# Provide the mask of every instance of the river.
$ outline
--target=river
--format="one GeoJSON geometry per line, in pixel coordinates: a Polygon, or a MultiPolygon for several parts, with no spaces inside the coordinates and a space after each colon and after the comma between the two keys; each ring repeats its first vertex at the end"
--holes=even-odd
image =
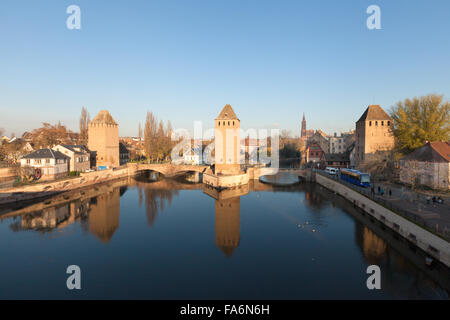
{"type": "Polygon", "coordinates": [[[113,299],[373,299],[449,299],[450,275],[448,268],[438,263],[427,268],[424,254],[341,198],[318,185],[300,184],[288,187],[277,187],[253,181],[249,186],[220,192],[205,187],[201,184],[182,183],[164,179],[154,182],[143,179],[126,179],[36,202],[0,208],[0,251],[2,255],[0,269],[0,298],[113,299]],[[68,275],[65,271],[70,264],[81,268],[81,290],[68,290],[66,286],[68,275]],[[367,266],[376,264],[381,269],[381,290],[367,289],[367,266]]]}

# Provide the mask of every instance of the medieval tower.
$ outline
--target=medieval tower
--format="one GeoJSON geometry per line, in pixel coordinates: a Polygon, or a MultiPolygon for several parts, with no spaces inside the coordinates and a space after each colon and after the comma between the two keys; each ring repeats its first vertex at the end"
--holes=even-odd
{"type": "Polygon", "coordinates": [[[102,194],[96,197],[96,203],[91,205],[89,213],[89,230],[103,242],[108,243],[117,229],[119,228],[120,214],[120,188],[115,188],[113,191],[102,194]]]}
{"type": "Polygon", "coordinates": [[[215,174],[231,175],[240,173],[240,121],[237,117],[232,108],[228,103],[222,110],[218,117],[215,120],[215,174]]]}
{"type": "Polygon", "coordinates": [[[96,116],[88,125],[88,148],[92,151],[96,151],[96,166],[119,167],[119,132],[118,125],[107,110],[101,110],[96,116]]]}
{"type": "Polygon", "coordinates": [[[358,121],[356,122],[355,165],[359,166],[372,160],[376,160],[379,161],[385,158],[389,152],[394,148],[393,119],[378,105],[369,105],[368,107],[358,121]]]}
{"type": "Polygon", "coordinates": [[[230,257],[239,244],[240,238],[240,197],[234,197],[234,198],[215,200],[215,243],[222,251],[226,257],[230,257]]]}

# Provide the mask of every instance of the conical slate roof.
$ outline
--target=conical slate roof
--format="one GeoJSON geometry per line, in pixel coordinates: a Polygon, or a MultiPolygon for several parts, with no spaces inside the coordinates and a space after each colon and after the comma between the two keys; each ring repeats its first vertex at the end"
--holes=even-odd
{"type": "Polygon", "coordinates": [[[368,107],[360,118],[357,122],[373,120],[392,120],[392,118],[379,106],[381,105],[369,105],[368,107]]]}
{"type": "Polygon", "coordinates": [[[225,105],[218,117],[215,119],[220,120],[239,120],[234,112],[233,107],[232,109],[231,105],[227,104],[228,105],[225,105]]]}
{"type": "Polygon", "coordinates": [[[116,121],[113,118],[110,113],[106,110],[101,110],[90,123],[97,123],[108,124],[117,125],[116,121]]]}

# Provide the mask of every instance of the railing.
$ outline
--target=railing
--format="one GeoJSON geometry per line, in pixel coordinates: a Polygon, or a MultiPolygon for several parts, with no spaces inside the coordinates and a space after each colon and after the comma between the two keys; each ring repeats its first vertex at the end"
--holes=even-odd
{"type": "Polygon", "coordinates": [[[446,240],[450,240],[450,230],[446,226],[442,229],[436,228],[436,226],[429,223],[426,220],[415,213],[411,212],[404,208],[392,202],[379,197],[378,195],[362,187],[357,186],[341,179],[340,180],[338,175],[332,175],[328,174],[321,170],[313,169],[315,173],[336,181],[346,186],[370,199],[397,214],[411,221],[436,235],[437,235],[446,240]]]}

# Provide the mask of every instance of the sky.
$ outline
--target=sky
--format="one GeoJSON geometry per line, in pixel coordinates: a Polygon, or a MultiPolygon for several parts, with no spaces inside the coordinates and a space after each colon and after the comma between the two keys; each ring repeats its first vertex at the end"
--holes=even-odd
{"type": "Polygon", "coordinates": [[[306,115],[308,129],[320,129],[330,134],[354,129],[355,123],[369,104],[379,104],[386,110],[401,100],[431,93],[443,94],[445,100],[450,100],[450,0],[400,0],[308,1],[220,0],[103,1],[99,0],[41,1],[1,0],[0,5],[0,128],[17,135],[40,126],[42,122],[60,122],[77,132],[81,107],[87,107],[92,119],[101,109],[108,109],[118,123],[121,136],[136,136],[139,122],[144,123],[147,111],[152,111],[159,119],[171,121],[174,128],[185,128],[192,131],[194,121],[202,121],[205,129],[213,126],[213,121],[225,104],[231,104],[240,120],[242,128],[276,128],[290,130],[294,136],[299,134],[302,114],[306,115]],[[67,7],[74,4],[81,9],[81,30],[71,30],[66,27],[67,7]],[[369,30],[366,25],[368,6],[377,4],[381,10],[381,29],[369,30]]]}

